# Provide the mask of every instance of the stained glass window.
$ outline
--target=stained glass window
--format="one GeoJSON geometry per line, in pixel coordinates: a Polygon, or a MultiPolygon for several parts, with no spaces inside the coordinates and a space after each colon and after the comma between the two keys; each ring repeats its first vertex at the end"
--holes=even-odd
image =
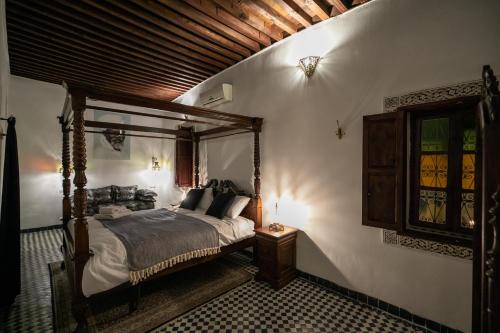
{"type": "Polygon", "coordinates": [[[467,190],[474,190],[475,178],[475,154],[463,154],[462,171],[462,189],[467,190]]]}
{"type": "Polygon", "coordinates": [[[471,109],[462,108],[457,110],[450,110],[436,111],[420,114],[416,112],[412,118],[412,138],[416,138],[412,146],[412,154],[416,154],[413,159],[419,165],[413,166],[417,168],[414,181],[410,183],[412,187],[412,201],[410,210],[413,214],[409,222],[421,228],[446,230],[448,232],[470,233],[474,225],[475,184],[476,176],[476,135],[475,112],[471,109]]]}
{"type": "Polygon", "coordinates": [[[476,132],[474,128],[469,128],[464,130],[463,150],[466,151],[475,151],[476,147],[476,132]]]}
{"type": "Polygon", "coordinates": [[[447,184],[448,155],[444,154],[434,154],[430,155],[421,155],[420,170],[420,185],[427,187],[434,187],[445,188],[447,184]]]}
{"type": "Polygon", "coordinates": [[[449,118],[438,118],[436,119],[430,119],[422,121],[421,138],[421,148],[423,152],[440,152],[448,150],[449,132],[449,118]]]}
{"type": "Polygon", "coordinates": [[[447,196],[445,191],[420,190],[419,218],[420,221],[441,224],[446,224],[446,204],[447,196]]]}
{"type": "Polygon", "coordinates": [[[472,229],[474,225],[474,193],[462,193],[461,212],[461,225],[463,228],[472,229]]]}

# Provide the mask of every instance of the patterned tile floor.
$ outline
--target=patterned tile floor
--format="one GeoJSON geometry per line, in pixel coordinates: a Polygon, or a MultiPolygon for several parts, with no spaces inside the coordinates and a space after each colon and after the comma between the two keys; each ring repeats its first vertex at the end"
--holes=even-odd
{"type": "MultiPolygon", "coordinates": [[[[424,332],[413,327],[408,323],[393,317],[379,310],[363,305],[301,279],[297,279],[277,293],[265,283],[252,281],[229,292],[154,330],[155,333],[172,332],[236,332],[240,333],[279,332],[388,332],[392,333],[407,332],[424,332]]],[[[47,263],[62,260],[59,248],[61,241],[61,230],[48,230],[32,233],[22,234],[22,293],[8,312],[0,313],[0,332],[52,332],[52,316],[50,282],[47,263]]],[[[243,265],[250,272],[255,273],[256,269],[245,255],[235,255],[232,259],[243,265]]]]}

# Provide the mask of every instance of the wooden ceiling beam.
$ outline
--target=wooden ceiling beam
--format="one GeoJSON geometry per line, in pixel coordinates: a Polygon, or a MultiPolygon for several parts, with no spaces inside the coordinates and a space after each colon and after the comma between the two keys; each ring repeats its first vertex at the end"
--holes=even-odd
{"type": "Polygon", "coordinates": [[[241,0],[212,0],[218,5],[223,8],[229,13],[235,17],[267,35],[276,41],[282,40],[283,38],[282,30],[278,28],[272,23],[267,21],[261,17],[249,11],[248,8],[244,8],[241,4],[241,0]]]}
{"type": "MultiPolygon", "coordinates": [[[[154,62],[157,61],[167,67],[172,69],[177,72],[206,78],[212,75],[213,71],[188,64],[177,59],[160,54],[133,42],[127,41],[115,36],[109,35],[92,27],[87,27],[80,17],[76,15],[71,15],[72,20],[65,18],[66,11],[56,7],[52,9],[41,9],[32,5],[28,5],[24,1],[14,3],[23,7],[26,11],[19,10],[11,5],[8,11],[15,14],[23,19],[26,24],[35,21],[50,27],[49,35],[53,29],[61,30],[61,34],[64,36],[69,33],[76,35],[78,40],[82,40],[87,41],[91,44],[100,44],[105,49],[112,48],[121,52],[128,53],[154,62]],[[53,20],[48,20],[43,17],[51,18],[53,20]],[[57,10],[61,15],[56,15],[57,10]]],[[[52,5],[55,3],[42,1],[38,3],[45,6],[52,5]]]]}
{"type": "Polygon", "coordinates": [[[12,45],[10,49],[23,51],[25,49],[35,52],[40,52],[49,56],[53,54],[57,57],[74,61],[82,62],[99,67],[100,68],[112,69],[121,74],[133,78],[146,79],[159,84],[164,84],[184,90],[189,90],[191,85],[179,83],[180,82],[164,77],[159,79],[155,76],[150,76],[143,72],[131,67],[125,67],[117,63],[107,59],[96,57],[90,54],[80,53],[76,54],[70,50],[66,49],[62,49],[54,45],[48,45],[42,41],[35,42],[27,38],[21,38],[15,33],[11,33],[9,36],[9,46],[12,45]],[[82,55],[86,59],[82,61],[82,55]]]}
{"type": "Polygon", "coordinates": [[[325,20],[329,18],[329,14],[330,12],[327,7],[323,4],[321,0],[294,0],[300,7],[304,9],[307,8],[312,12],[321,20],[325,20]]]}
{"type": "Polygon", "coordinates": [[[245,57],[251,56],[251,51],[247,48],[227,38],[216,33],[202,25],[169,9],[153,0],[128,0],[133,3],[144,8],[152,13],[177,25],[180,27],[192,32],[203,38],[205,38],[239,54],[245,57]]]}
{"type": "Polygon", "coordinates": [[[152,66],[152,62],[143,62],[142,59],[136,59],[131,63],[130,58],[123,55],[127,53],[117,53],[80,40],[77,38],[68,38],[54,31],[47,31],[40,25],[32,25],[27,21],[23,26],[12,23],[17,20],[11,16],[7,25],[9,29],[8,36],[19,36],[19,38],[26,40],[30,39],[30,36],[36,37],[36,43],[42,42],[52,47],[66,49],[75,49],[77,53],[84,55],[90,53],[102,58],[103,59],[112,59],[113,62],[121,63],[128,68],[136,68],[149,76],[156,76],[163,80],[165,78],[170,78],[183,85],[190,86],[196,85],[204,79],[193,77],[189,78],[181,73],[176,73],[162,66],[161,70],[152,66]],[[28,29],[27,26],[31,27],[35,26],[48,34],[28,29]]]}
{"type": "Polygon", "coordinates": [[[70,84],[83,84],[89,86],[94,86],[97,84],[102,88],[115,91],[118,93],[123,93],[134,94],[138,96],[142,96],[146,98],[159,98],[163,99],[168,98],[174,99],[179,95],[156,94],[151,91],[146,91],[143,89],[137,89],[125,88],[117,87],[106,82],[89,82],[82,78],[77,78],[75,81],[75,78],[69,80],[65,80],[61,77],[55,74],[41,73],[35,69],[27,69],[23,68],[18,65],[13,65],[11,69],[11,74],[13,75],[20,76],[32,79],[51,83],[61,85],[63,81],[70,84]]]}
{"type": "MultiPolygon", "coordinates": [[[[178,27],[157,16],[150,13],[144,9],[131,3],[120,0],[107,0],[108,2],[129,12],[144,20],[145,21],[155,25],[173,33],[180,37],[185,39],[218,53],[237,61],[244,60],[242,55],[220,46],[215,43],[199,37],[192,33],[178,27]]],[[[162,6],[158,4],[158,6],[162,6]]]]}
{"type": "Polygon", "coordinates": [[[306,12],[298,5],[292,0],[274,0],[276,1],[284,7],[289,13],[292,16],[302,25],[305,27],[308,27],[314,24],[314,23],[308,13],[306,12]]]}
{"type": "Polygon", "coordinates": [[[271,7],[267,5],[264,1],[260,0],[244,0],[244,4],[256,13],[266,18],[272,22],[281,29],[285,31],[290,34],[294,34],[298,30],[296,25],[295,25],[284,18],[276,11],[271,7]]]}
{"type": "Polygon", "coordinates": [[[200,11],[205,13],[214,19],[243,34],[248,37],[265,46],[271,45],[271,38],[261,31],[256,29],[239,19],[233,16],[223,8],[210,0],[183,0],[193,7],[200,11]]]}
{"type": "Polygon", "coordinates": [[[13,54],[10,61],[15,64],[21,65],[28,69],[32,67],[51,72],[57,72],[64,76],[64,80],[68,80],[73,76],[78,76],[78,78],[83,78],[90,82],[98,80],[102,82],[109,82],[117,86],[124,88],[142,87],[148,89],[159,89],[163,91],[169,91],[173,94],[180,94],[181,92],[172,90],[171,88],[162,88],[150,83],[148,84],[144,84],[128,80],[111,75],[107,75],[91,69],[89,68],[83,69],[67,63],[63,64],[49,59],[43,59],[40,55],[36,59],[36,65],[32,60],[34,58],[18,54],[13,54]]]}
{"type": "MultiPolygon", "coordinates": [[[[131,26],[131,25],[122,23],[111,15],[104,14],[87,6],[80,1],[55,0],[55,2],[72,9],[84,15],[78,15],[72,11],[66,10],[66,13],[82,23],[91,25],[97,31],[104,31],[108,34],[121,38],[132,41],[133,43],[160,53],[170,58],[172,62],[190,69],[197,68],[208,70],[213,74],[219,69],[225,69],[227,65],[197,53],[168,42],[145,31],[131,26]]],[[[45,3],[50,6],[54,3],[50,1],[45,3]]]]}
{"type": "Polygon", "coordinates": [[[325,0],[340,13],[344,13],[345,12],[349,9],[348,8],[342,1],[343,0],[325,0]]]}
{"type": "MultiPolygon", "coordinates": [[[[111,6],[101,1],[87,0],[80,0],[100,11],[105,12],[110,17],[116,17],[149,33],[138,32],[134,29],[129,30],[137,33],[135,34],[142,39],[144,37],[159,45],[164,45],[171,49],[186,55],[222,68],[235,64],[236,61],[191,42],[191,41],[179,37],[171,33],[167,30],[163,30],[156,25],[147,24],[144,20],[138,20],[136,16],[132,16],[129,12],[122,12],[122,10],[111,6]]],[[[114,26],[123,29],[123,24],[119,23],[115,20],[106,20],[105,16],[97,15],[114,26]]]]}
{"type": "Polygon", "coordinates": [[[107,89],[115,91],[119,91],[130,94],[134,94],[144,96],[156,96],[164,98],[175,98],[181,94],[164,91],[158,89],[144,88],[144,86],[133,86],[111,83],[109,81],[98,78],[83,76],[82,75],[52,68],[49,72],[44,68],[33,67],[32,64],[26,64],[22,62],[11,61],[12,75],[21,75],[29,78],[28,74],[36,75],[40,80],[53,83],[60,84],[64,81],[68,83],[72,83],[107,89]]]}
{"type": "Polygon", "coordinates": [[[257,42],[226,26],[179,0],[157,0],[162,4],[193,20],[226,37],[256,52],[260,51],[260,46],[257,42]]]}
{"type": "Polygon", "coordinates": [[[109,66],[103,65],[96,62],[81,59],[81,57],[73,57],[68,53],[58,54],[41,49],[28,46],[22,46],[14,42],[9,52],[14,57],[19,56],[21,57],[26,55],[35,60],[40,58],[49,61],[53,60],[55,64],[67,65],[78,69],[82,68],[89,71],[91,73],[104,74],[124,80],[124,82],[135,82],[147,85],[152,85],[180,92],[182,93],[190,89],[186,87],[180,87],[140,76],[130,74],[130,72],[118,71],[113,65],[109,66]]]}
{"type": "MultiPolygon", "coordinates": [[[[62,31],[57,35],[64,37],[69,33],[76,36],[75,41],[85,41],[91,47],[95,47],[100,44],[102,50],[108,50],[112,49],[116,51],[120,54],[128,54],[135,60],[139,58],[151,63],[155,63],[171,70],[178,75],[188,78],[197,78],[204,79],[208,78],[211,74],[193,70],[177,66],[171,62],[162,58],[158,57],[157,53],[152,52],[136,47],[131,43],[125,43],[116,38],[112,38],[102,34],[98,35],[92,30],[75,23],[71,25],[78,27],[86,32],[90,32],[92,37],[73,28],[67,26],[64,19],[55,15],[38,10],[32,7],[31,9],[41,15],[47,15],[55,20],[45,20],[37,15],[28,15],[21,13],[19,15],[22,19],[20,20],[22,24],[31,26],[37,29],[37,25],[31,24],[31,22],[38,22],[44,25],[50,26],[50,29],[44,29],[49,35],[54,33],[54,29],[62,31]],[[59,24],[53,21],[58,21],[63,24],[59,24]],[[105,38],[104,40],[99,37],[105,38]]],[[[15,10],[10,6],[9,13],[15,10]]],[[[17,28],[22,29],[22,26],[17,28]]],[[[73,22],[67,22],[71,24],[73,22]]]]}

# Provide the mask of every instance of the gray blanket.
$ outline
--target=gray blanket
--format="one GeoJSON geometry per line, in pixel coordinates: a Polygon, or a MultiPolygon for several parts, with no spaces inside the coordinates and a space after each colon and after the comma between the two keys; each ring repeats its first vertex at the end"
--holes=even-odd
{"type": "Polygon", "coordinates": [[[198,219],[164,209],[155,210],[139,211],[114,220],[101,221],[102,224],[110,230],[119,238],[126,248],[130,277],[130,281],[134,284],[164,269],[193,258],[214,254],[220,252],[218,231],[211,225],[198,219]]]}

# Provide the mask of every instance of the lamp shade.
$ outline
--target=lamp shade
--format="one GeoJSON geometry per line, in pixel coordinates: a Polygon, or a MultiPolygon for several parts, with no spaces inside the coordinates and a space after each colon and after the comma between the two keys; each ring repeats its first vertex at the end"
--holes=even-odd
{"type": "Polygon", "coordinates": [[[315,71],[315,70],[320,59],[320,57],[318,56],[310,56],[302,58],[299,61],[299,65],[305,74],[308,78],[312,76],[315,71]]]}

